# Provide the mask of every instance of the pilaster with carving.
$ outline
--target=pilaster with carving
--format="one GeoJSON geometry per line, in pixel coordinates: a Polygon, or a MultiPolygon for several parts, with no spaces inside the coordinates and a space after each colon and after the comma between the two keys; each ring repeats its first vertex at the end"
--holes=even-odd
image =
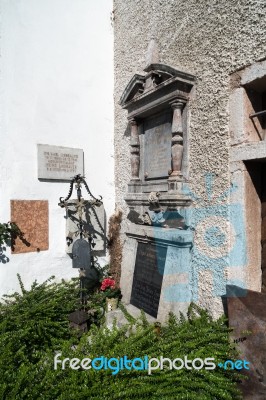
{"type": "Polygon", "coordinates": [[[178,100],[170,104],[173,110],[172,129],[171,152],[171,158],[172,170],[170,171],[170,175],[168,180],[169,184],[169,190],[177,190],[177,186],[173,183],[182,180],[182,175],[181,168],[182,170],[183,149],[184,151],[183,144],[183,136],[182,115],[182,111],[184,104],[184,102],[178,100]]]}
{"type": "Polygon", "coordinates": [[[140,157],[140,145],[138,131],[138,126],[136,121],[133,117],[133,119],[129,119],[129,123],[131,124],[131,138],[130,142],[131,150],[130,149],[131,157],[130,161],[131,163],[131,180],[139,180],[140,157]]]}

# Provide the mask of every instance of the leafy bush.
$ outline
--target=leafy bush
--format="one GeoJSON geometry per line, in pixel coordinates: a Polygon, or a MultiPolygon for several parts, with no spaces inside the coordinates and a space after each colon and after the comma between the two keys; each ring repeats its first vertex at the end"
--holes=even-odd
{"type": "Polygon", "coordinates": [[[73,335],[69,329],[68,318],[69,313],[77,307],[78,303],[78,285],[76,280],[70,282],[52,283],[53,277],[39,285],[35,281],[29,291],[25,289],[20,277],[18,276],[22,293],[16,293],[4,296],[4,303],[0,303],[0,344],[1,354],[0,363],[4,360],[6,366],[10,365],[15,368],[19,367],[23,363],[28,361],[34,363],[38,361],[42,356],[42,352],[56,347],[73,335]]]}
{"type": "Polygon", "coordinates": [[[14,251],[15,241],[18,237],[25,245],[29,246],[31,244],[25,239],[24,234],[15,222],[8,222],[6,223],[0,223],[0,246],[6,245],[11,247],[14,251]]]}
{"type": "Polygon", "coordinates": [[[23,234],[17,225],[13,222],[8,222],[6,223],[0,223],[0,246],[4,244],[9,244],[10,241],[11,243],[12,238],[17,237],[23,236],[23,234]]]}
{"type": "Polygon", "coordinates": [[[193,305],[189,307],[188,315],[177,320],[174,315],[170,315],[168,323],[164,326],[149,324],[143,315],[138,321],[127,314],[130,323],[119,329],[115,323],[111,331],[104,326],[93,326],[88,333],[82,335],[80,341],[68,328],[67,316],[76,306],[78,285],[65,283],[48,285],[47,282],[41,285],[34,284],[30,291],[23,290],[22,295],[17,294],[0,307],[0,371],[3,382],[0,391],[0,397],[9,400],[37,399],[54,400],[88,399],[111,400],[147,399],[234,400],[240,398],[235,382],[237,377],[233,372],[217,368],[213,370],[188,370],[184,368],[179,370],[156,370],[150,375],[145,371],[129,371],[124,369],[114,376],[110,370],[73,370],[68,366],[63,371],[60,367],[54,371],[54,357],[57,351],[63,354],[59,358],[94,358],[100,356],[119,358],[125,355],[130,358],[147,356],[151,357],[184,358],[185,354],[190,359],[212,357],[218,362],[234,358],[235,354],[229,344],[227,327],[224,318],[214,321],[206,312],[193,305]]]}

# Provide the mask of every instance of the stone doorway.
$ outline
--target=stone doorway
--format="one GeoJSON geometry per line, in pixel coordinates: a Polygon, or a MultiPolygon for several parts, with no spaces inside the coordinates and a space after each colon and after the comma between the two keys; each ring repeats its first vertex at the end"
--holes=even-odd
{"type": "Polygon", "coordinates": [[[245,163],[247,171],[250,177],[247,193],[247,198],[248,212],[250,216],[250,220],[248,222],[248,229],[252,230],[257,242],[257,247],[259,247],[262,273],[261,288],[262,293],[266,293],[266,159],[260,159],[262,160],[250,161],[246,161],[245,163]]]}

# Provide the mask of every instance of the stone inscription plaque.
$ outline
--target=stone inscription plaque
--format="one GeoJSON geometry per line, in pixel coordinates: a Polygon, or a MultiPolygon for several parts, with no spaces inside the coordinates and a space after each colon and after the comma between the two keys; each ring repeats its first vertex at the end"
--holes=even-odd
{"type": "Polygon", "coordinates": [[[38,144],[38,179],[57,180],[66,180],[68,181],[76,175],[79,174],[84,175],[83,150],[81,149],[63,147],[38,144]]]}
{"type": "Polygon", "coordinates": [[[22,241],[19,237],[15,241],[14,250],[11,251],[14,254],[39,251],[48,250],[49,246],[48,212],[48,201],[44,200],[11,200],[11,221],[16,223],[25,236],[22,241]]]}
{"type": "Polygon", "coordinates": [[[171,141],[172,137],[171,128],[171,123],[172,121],[171,112],[148,119],[144,124],[144,174],[148,173],[147,174],[147,179],[151,179],[158,178],[168,177],[168,172],[171,168],[171,141]]]}
{"type": "Polygon", "coordinates": [[[134,274],[132,288],[130,303],[140,309],[142,309],[148,314],[156,318],[157,316],[161,291],[167,248],[162,246],[142,243],[138,243],[134,274]]]}

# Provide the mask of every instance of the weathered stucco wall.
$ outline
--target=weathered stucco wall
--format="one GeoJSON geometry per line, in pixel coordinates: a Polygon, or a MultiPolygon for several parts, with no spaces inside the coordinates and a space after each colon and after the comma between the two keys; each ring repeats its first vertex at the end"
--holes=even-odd
{"type": "Polygon", "coordinates": [[[37,143],[84,149],[85,177],[94,196],[102,195],[108,218],[114,212],[113,130],[113,31],[110,19],[112,8],[112,0],[101,0],[96,2],[80,0],[73,1],[65,0],[2,0],[1,5],[1,32],[0,45],[1,49],[0,72],[1,85],[0,102],[1,123],[0,188],[1,193],[0,222],[10,221],[10,200],[47,200],[49,204],[49,249],[45,251],[17,254],[10,254],[10,248],[5,253],[11,260],[5,264],[0,261],[0,295],[18,289],[17,273],[21,274],[23,281],[27,288],[36,279],[40,282],[54,275],[59,279],[78,275],[78,271],[73,269],[70,257],[66,254],[65,225],[65,210],[58,207],[59,196],[67,196],[70,183],[58,182],[42,182],[38,180],[37,143]]]}
{"type": "MultiPolygon", "coordinates": [[[[124,197],[130,177],[129,148],[129,131],[127,127],[126,111],[122,110],[118,103],[120,97],[126,85],[135,73],[143,73],[147,47],[153,36],[159,45],[160,62],[190,73],[196,75],[195,94],[190,102],[189,133],[189,151],[190,189],[201,201],[195,201],[193,207],[201,208],[194,215],[194,225],[197,221],[197,214],[201,214],[201,225],[195,238],[195,245],[201,234],[208,228],[209,218],[213,212],[217,219],[216,223],[229,238],[227,245],[230,249],[230,230],[229,223],[224,226],[221,217],[227,219],[228,215],[237,216],[238,210],[228,208],[229,196],[223,196],[222,201],[224,207],[217,212],[215,199],[227,191],[230,187],[229,156],[230,139],[229,118],[230,74],[242,68],[266,57],[265,23],[266,17],[266,3],[260,0],[220,1],[189,0],[185,2],[177,0],[114,0],[115,68],[115,149],[116,203],[127,213],[124,197]],[[209,206],[215,207],[210,211],[209,206]]],[[[220,297],[223,293],[227,276],[226,269],[235,257],[235,262],[245,262],[243,254],[229,255],[218,261],[213,256],[213,248],[220,243],[204,248],[204,257],[199,256],[195,250],[193,257],[193,283],[198,289],[194,296],[201,304],[213,310],[216,315],[222,310],[220,297]]],[[[241,221],[237,220],[236,231],[242,229],[241,221]]],[[[245,250],[240,246],[240,253],[245,250]]]]}

